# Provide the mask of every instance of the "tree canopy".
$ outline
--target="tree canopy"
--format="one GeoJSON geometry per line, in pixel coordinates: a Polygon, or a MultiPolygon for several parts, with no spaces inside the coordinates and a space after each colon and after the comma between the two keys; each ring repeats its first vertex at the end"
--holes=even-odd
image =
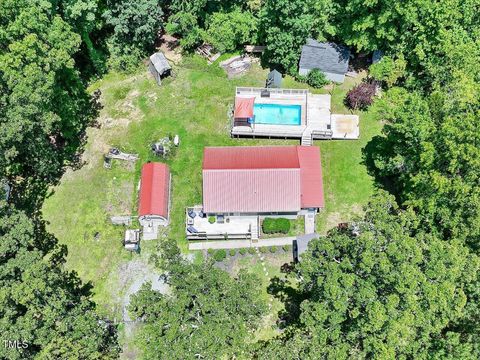
{"type": "Polygon", "coordinates": [[[417,215],[412,211],[400,211],[393,196],[381,192],[372,199],[363,218],[354,223],[354,229],[333,230],[325,237],[311,242],[298,267],[298,274],[300,278],[300,291],[306,299],[301,304],[300,322],[287,332],[282,342],[272,342],[260,353],[263,358],[327,358],[338,359],[361,358],[426,358],[438,356],[438,344],[449,340],[449,346],[459,346],[458,351],[462,353],[464,345],[470,349],[474,344],[460,344],[454,334],[444,339],[449,327],[464,314],[467,297],[464,288],[475,279],[480,263],[479,259],[460,243],[448,243],[422,230],[417,215]]]}
{"type": "Polygon", "coordinates": [[[258,296],[260,289],[258,277],[241,271],[234,279],[227,273],[215,267],[212,262],[204,262],[198,265],[189,263],[180,256],[175,244],[167,243],[162,246],[162,268],[166,273],[166,280],[170,290],[166,295],[151,289],[149,285],[144,286],[133,298],[130,307],[131,313],[136,317],[141,318],[145,325],[140,334],[140,342],[146,359],[163,359],[167,355],[172,359],[199,358],[216,358],[240,356],[246,356],[245,344],[252,331],[257,328],[261,317],[266,312],[266,303],[258,296]]]}

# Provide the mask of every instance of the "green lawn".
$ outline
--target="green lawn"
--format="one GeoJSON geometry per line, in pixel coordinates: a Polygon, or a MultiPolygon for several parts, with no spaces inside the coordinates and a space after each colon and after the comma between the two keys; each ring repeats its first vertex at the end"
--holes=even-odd
{"type": "MultiPolygon", "coordinates": [[[[118,304],[112,300],[112,292],[117,291],[119,272],[123,264],[140,256],[144,257],[155,250],[156,241],[145,244],[143,255],[131,254],[122,249],[123,228],[109,225],[108,216],[118,214],[135,214],[140,166],[147,160],[155,160],[149,149],[151,143],[168,134],[179,134],[181,143],[175,156],[168,160],[173,176],[171,223],[168,236],[175,238],[184,252],[188,249],[184,233],[184,210],[186,206],[201,203],[201,167],[203,146],[236,145],[299,144],[296,140],[230,139],[227,111],[233,100],[235,86],[263,86],[267,71],[256,66],[243,78],[228,81],[222,69],[215,65],[208,66],[202,58],[184,58],[182,66],[174,68],[175,76],[163,82],[159,88],[143,67],[135,75],[110,74],[91,86],[91,90],[101,89],[103,108],[99,121],[103,127],[88,129],[89,138],[84,157],[86,163],[80,170],[67,172],[46,201],[43,210],[45,218],[50,222],[49,228],[69,250],[67,268],[77,271],[82,279],[94,283],[95,299],[104,312],[118,314],[118,304]],[[141,155],[135,166],[114,161],[112,170],[104,170],[102,157],[111,145],[141,155]]],[[[371,137],[380,131],[380,126],[370,114],[361,114],[361,139],[357,141],[326,141],[314,143],[321,147],[327,209],[319,216],[318,231],[325,232],[327,225],[334,225],[337,220],[346,220],[353,214],[358,213],[372,191],[373,183],[361,161],[361,149],[371,137]]],[[[353,85],[350,78],[346,84],[331,89],[334,111],[345,111],[342,102],[346,89],[353,85]]],[[[305,87],[290,78],[286,78],[284,87],[305,87]]]]}

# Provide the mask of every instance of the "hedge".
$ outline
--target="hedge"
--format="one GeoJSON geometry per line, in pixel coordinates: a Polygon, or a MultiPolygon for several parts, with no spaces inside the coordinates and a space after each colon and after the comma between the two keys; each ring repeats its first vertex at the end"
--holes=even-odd
{"type": "Polygon", "coordinates": [[[215,261],[219,262],[223,261],[226,257],[226,251],[225,249],[221,249],[216,251],[213,257],[214,257],[215,261]]]}
{"type": "Polygon", "coordinates": [[[289,232],[290,228],[290,222],[288,219],[282,218],[265,218],[263,221],[262,225],[262,229],[265,234],[269,234],[278,233],[286,234],[289,232]]]}

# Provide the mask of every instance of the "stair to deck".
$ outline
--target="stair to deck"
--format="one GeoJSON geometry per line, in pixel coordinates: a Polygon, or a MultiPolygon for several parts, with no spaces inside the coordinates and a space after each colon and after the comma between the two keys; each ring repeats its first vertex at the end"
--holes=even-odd
{"type": "Polygon", "coordinates": [[[313,142],[312,139],[312,130],[307,127],[303,133],[302,134],[301,141],[301,145],[304,146],[311,146],[313,142]]]}

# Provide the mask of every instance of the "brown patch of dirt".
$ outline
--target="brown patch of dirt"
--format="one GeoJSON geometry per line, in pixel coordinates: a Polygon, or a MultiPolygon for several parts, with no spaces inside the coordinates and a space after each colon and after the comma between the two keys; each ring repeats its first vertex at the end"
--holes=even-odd
{"type": "Polygon", "coordinates": [[[175,64],[177,64],[182,60],[182,56],[181,51],[179,44],[179,40],[175,37],[171,35],[167,34],[163,34],[160,38],[159,45],[157,49],[163,52],[163,53],[167,59],[175,64]]]}

